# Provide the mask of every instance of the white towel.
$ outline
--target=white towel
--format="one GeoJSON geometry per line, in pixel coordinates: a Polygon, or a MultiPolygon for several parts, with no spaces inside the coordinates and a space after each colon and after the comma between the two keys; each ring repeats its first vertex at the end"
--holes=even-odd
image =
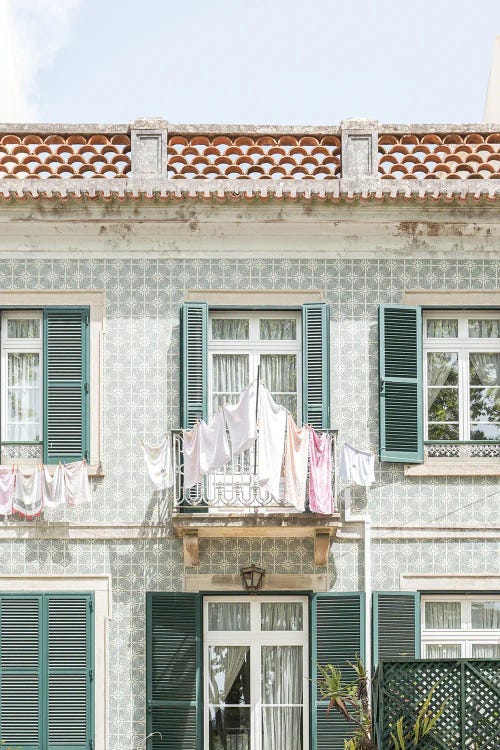
{"type": "Polygon", "coordinates": [[[174,477],[172,467],[171,444],[170,435],[166,434],[158,445],[153,445],[142,442],[145,463],[150,480],[155,490],[162,491],[173,485],[174,477]]]}
{"type": "Polygon", "coordinates": [[[59,464],[55,469],[54,473],[52,476],[47,466],[43,467],[41,476],[43,504],[45,508],[53,508],[62,505],[66,503],[66,491],[64,471],[63,466],[59,464]]]}
{"type": "Polygon", "coordinates": [[[15,489],[15,473],[13,469],[3,467],[5,468],[0,468],[0,515],[11,515],[13,508],[13,501],[15,489]]]}
{"type": "Polygon", "coordinates": [[[91,499],[91,493],[88,479],[87,464],[83,461],[69,463],[64,465],[64,471],[66,491],[66,497],[68,505],[72,506],[84,502],[89,502],[91,499]]]}
{"type": "Polygon", "coordinates": [[[341,452],[340,469],[340,475],[345,481],[368,487],[371,483],[375,482],[374,469],[374,454],[372,453],[358,450],[349,444],[345,443],[341,452]]]}
{"type": "Polygon", "coordinates": [[[200,474],[206,474],[220,470],[227,464],[230,458],[230,451],[223,411],[219,409],[208,426],[205,422],[200,422],[199,456],[200,454],[200,474]]]}
{"type": "Polygon", "coordinates": [[[261,383],[259,392],[258,437],[258,475],[259,485],[264,488],[277,500],[280,496],[280,481],[283,458],[287,412],[283,406],[277,404],[272,397],[266,386],[261,383]]]}
{"type": "Polygon", "coordinates": [[[256,384],[253,383],[243,390],[237,404],[224,406],[224,413],[231,442],[232,451],[233,455],[238,455],[243,451],[254,446],[257,434],[256,413],[256,384]]]}
{"type": "Polygon", "coordinates": [[[305,511],[306,492],[308,465],[309,441],[309,428],[305,426],[299,429],[296,424],[292,416],[288,413],[287,418],[287,432],[285,448],[284,476],[285,490],[285,500],[300,511],[305,511]]]}
{"type": "Polygon", "coordinates": [[[24,516],[31,517],[39,514],[42,510],[43,501],[42,496],[41,470],[36,468],[30,476],[25,477],[22,472],[18,469],[16,473],[16,486],[13,503],[13,510],[24,516]]]}
{"type": "Polygon", "coordinates": [[[183,454],[184,476],[184,488],[190,488],[202,481],[202,477],[200,465],[200,423],[198,421],[191,430],[182,430],[183,440],[183,454]]]}

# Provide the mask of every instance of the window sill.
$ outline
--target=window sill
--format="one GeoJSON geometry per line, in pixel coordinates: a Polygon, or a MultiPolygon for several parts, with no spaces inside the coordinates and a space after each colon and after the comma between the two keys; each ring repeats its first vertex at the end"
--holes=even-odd
{"type": "Polygon", "coordinates": [[[459,457],[455,458],[428,458],[421,464],[404,465],[404,476],[429,477],[452,476],[460,476],[464,477],[471,476],[500,476],[500,460],[497,458],[473,458],[459,457]]]}
{"type": "MultiPolygon", "coordinates": [[[[7,468],[13,466],[16,470],[20,470],[25,476],[30,476],[38,465],[37,463],[29,464],[4,463],[1,467],[7,468]]],[[[104,474],[102,464],[87,464],[87,471],[89,478],[95,478],[104,477],[104,474]]],[[[47,465],[50,474],[53,475],[57,465],[52,465],[47,465]]]]}

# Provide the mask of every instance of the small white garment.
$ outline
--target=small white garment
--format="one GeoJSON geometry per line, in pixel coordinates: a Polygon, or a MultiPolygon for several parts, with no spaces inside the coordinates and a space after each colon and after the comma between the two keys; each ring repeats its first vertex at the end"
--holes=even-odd
{"type": "Polygon", "coordinates": [[[147,472],[155,490],[162,491],[173,485],[174,477],[172,467],[171,442],[169,434],[165,434],[158,445],[153,445],[142,442],[143,451],[147,472]]]}
{"type": "Polygon", "coordinates": [[[21,470],[18,469],[16,473],[16,485],[13,503],[13,510],[24,516],[31,517],[38,515],[42,510],[43,501],[42,494],[42,483],[41,481],[42,473],[41,469],[36,468],[31,475],[25,477],[21,470]]]}
{"type": "Polygon", "coordinates": [[[3,467],[5,468],[0,468],[0,515],[11,515],[13,508],[13,500],[15,488],[15,473],[13,469],[3,467]]]}
{"type": "Polygon", "coordinates": [[[223,411],[219,409],[208,426],[204,421],[199,424],[200,436],[199,442],[200,472],[202,475],[220,470],[227,464],[230,458],[230,451],[223,411]]]}
{"type": "Polygon", "coordinates": [[[287,418],[287,431],[285,449],[284,472],[285,498],[287,502],[291,504],[300,511],[305,511],[306,492],[308,467],[309,441],[309,430],[306,425],[299,429],[296,424],[292,416],[288,413],[287,418]]]}
{"type": "Polygon", "coordinates": [[[191,488],[202,480],[200,464],[200,429],[201,423],[197,422],[191,430],[182,430],[183,440],[183,456],[184,478],[184,488],[191,488]]]}
{"type": "Polygon", "coordinates": [[[348,443],[345,443],[341,452],[340,467],[340,475],[343,480],[367,487],[375,481],[374,470],[374,454],[372,453],[358,450],[348,443]]]}
{"type": "Polygon", "coordinates": [[[82,461],[78,461],[63,465],[66,490],[66,498],[68,505],[72,506],[84,502],[89,502],[91,499],[91,495],[86,462],[82,461]]]}
{"type": "Polygon", "coordinates": [[[238,455],[243,451],[254,446],[257,434],[256,403],[256,383],[252,383],[246,388],[242,392],[236,405],[224,405],[224,413],[231,442],[232,451],[233,455],[238,455]]]}
{"type": "Polygon", "coordinates": [[[66,491],[64,471],[63,467],[60,463],[55,469],[54,473],[52,476],[47,466],[43,466],[41,479],[42,487],[43,506],[47,508],[54,508],[66,503],[66,491]]]}
{"type": "Polygon", "coordinates": [[[258,437],[257,441],[258,459],[258,477],[259,485],[270,493],[277,500],[280,496],[280,481],[283,459],[287,413],[284,407],[275,402],[266,386],[261,383],[259,391],[258,437]]]}

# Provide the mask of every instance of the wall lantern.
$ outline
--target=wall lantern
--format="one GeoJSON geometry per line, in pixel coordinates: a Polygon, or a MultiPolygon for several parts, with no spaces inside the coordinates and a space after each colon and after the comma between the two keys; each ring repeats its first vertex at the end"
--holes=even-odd
{"type": "Polygon", "coordinates": [[[241,569],[240,572],[242,579],[243,585],[246,591],[256,591],[262,589],[263,581],[265,574],[265,570],[253,564],[252,565],[241,569]]]}

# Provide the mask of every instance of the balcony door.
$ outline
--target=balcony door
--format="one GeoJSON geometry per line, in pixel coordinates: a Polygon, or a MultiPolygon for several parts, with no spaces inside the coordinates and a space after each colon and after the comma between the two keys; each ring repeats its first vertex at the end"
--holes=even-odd
{"type": "Polygon", "coordinates": [[[228,597],[205,597],[204,602],[204,750],[309,750],[308,702],[308,618],[307,597],[232,596],[228,597]]]}

